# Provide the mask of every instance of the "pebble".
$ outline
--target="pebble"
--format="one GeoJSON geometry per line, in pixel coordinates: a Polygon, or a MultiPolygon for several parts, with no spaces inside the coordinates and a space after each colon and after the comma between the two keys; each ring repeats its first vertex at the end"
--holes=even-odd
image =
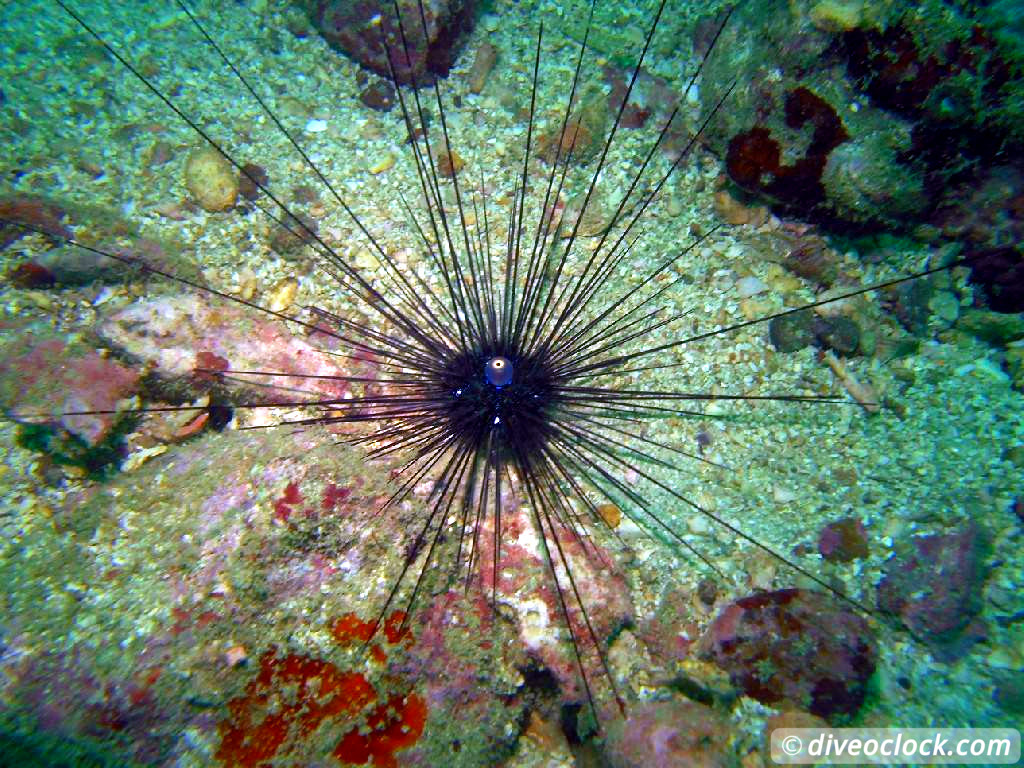
{"type": "Polygon", "coordinates": [[[251,301],[255,296],[258,286],[257,277],[251,272],[247,272],[241,276],[238,294],[240,298],[246,301],[251,301]]]}
{"type": "Polygon", "coordinates": [[[389,152],[379,158],[369,169],[370,173],[375,174],[380,174],[392,168],[395,162],[395,156],[389,152]]]}
{"type": "Polygon", "coordinates": [[[282,312],[290,308],[297,294],[299,285],[298,280],[291,278],[285,278],[275,285],[270,294],[269,307],[273,312],[282,312]]]}
{"type": "Polygon", "coordinates": [[[121,472],[130,472],[137,469],[151,459],[164,453],[168,450],[168,446],[164,445],[158,445],[132,452],[125,459],[120,466],[121,472]]]}
{"type": "Polygon", "coordinates": [[[683,213],[683,205],[678,195],[674,194],[670,194],[666,204],[666,211],[670,217],[677,217],[683,213]]]}
{"type": "Polygon", "coordinates": [[[842,2],[835,0],[823,0],[811,8],[810,15],[811,23],[817,28],[824,31],[836,33],[847,32],[858,27],[862,21],[863,13],[861,2],[842,2]]]}
{"type": "Polygon", "coordinates": [[[244,646],[239,644],[227,649],[225,652],[225,660],[230,667],[235,667],[247,660],[247,652],[244,646]]]}
{"type": "Polygon", "coordinates": [[[566,203],[562,216],[561,238],[569,238],[575,227],[577,236],[592,237],[600,235],[605,231],[609,215],[606,211],[603,199],[599,191],[595,189],[588,202],[585,210],[582,209],[586,194],[581,194],[571,199],[566,203]],[[579,220],[578,228],[575,226],[579,220]]]}
{"type": "Polygon", "coordinates": [[[304,130],[308,133],[321,133],[327,131],[327,121],[320,119],[312,119],[307,122],[304,130]]]}
{"type": "Polygon", "coordinates": [[[738,280],[736,284],[738,295],[742,298],[748,298],[762,293],[767,290],[767,286],[757,277],[749,276],[738,280]]]}
{"type": "Polygon", "coordinates": [[[706,516],[702,515],[692,515],[687,520],[687,527],[690,532],[696,535],[704,536],[709,534],[712,530],[711,526],[706,516]]]}
{"type": "Polygon", "coordinates": [[[773,498],[776,503],[781,504],[786,504],[796,500],[796,494],[790,489],[780,486],[775,486],[773,489],[773,498]]]}
{"type": "Polygon", "coordinates": [[[465,161],[453,147],[450,152],[445,149],[439,150],[436,154],[436,166],[438,174],[447,178],[454,178],[462,169],[465,165],[465,161]]]}
{"type": "Polygon", "coordinates": [[[396,96],[394,89],[390,84],[382,80],[371,84],[359,93],[359,97],[361,102],[372,109],[383,112],[390,111],[395,104],[396,96]]]}
{"type": "Polygon", "coordinates": [[[191,198],[208,212],[217,212],[229,210],[235,205],[239,192],[239,179],[232,166],[221,154],[211,147],[194,150],[185,161],[185,184],[191,198]]]}
{"type": "Polygon", "coordinates": [[[33,259],[32,263],[45,271],[56,284],[70,286],[88,285],[97,281],[117,281],[124,280],[127,272],[123,264],[115,259],[72,245],[62,245],[39,254],[33,259]]]}
{"type": "Polygon", "coordinates": [[[617,528],[621,522],[622,518],[622,514],[620,508],[616,505],[612,503],[604,503],[596,506],[596,511],[603,521],[612,529],[617,528]]]}
{"type": "Polygon", "coordinates": [[[724,188],[715,193],[713,200],[716,214],[729,224],[734,225],[750,224],[754,226],[759,226],[765,223],[768,217],[767,207],[759,206],[748,207],[734,197],[724,188]]]}
{"type": "Polygon", "coordinates": [[[860,344],[861,332],[859,327],[853,320],[840,316],[829,318],[819,318],[815,320],[812,327],[818,342],[823,346],[845,356],[852,356],[858,351],[860,344]]]}
{"type": "Polygon", "coordinates": [[[486,83],[487,79],[497,60],[497,50],[494,45],[485,41],[477,50],[469,76],[469,88],[472,93],[477,94],[481,93],[486,83]]]}

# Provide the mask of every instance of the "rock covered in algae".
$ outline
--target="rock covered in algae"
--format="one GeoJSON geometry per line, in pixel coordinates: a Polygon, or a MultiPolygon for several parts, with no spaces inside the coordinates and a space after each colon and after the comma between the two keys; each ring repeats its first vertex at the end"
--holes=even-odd
{"type": "Polygon", "coordinates": [[[11,417],[24,424],[61,429],[90,448],[95,448],[109,436],[120,418],[116,412],[119,404],[135,392],[139,381],[138,372],[85,346],[12,321],[0,324],[0,404],[11,417]]]}
{"type": "Polygon", "coordinates": [[[827,719],[843,718],[854,714],[864,701],[868,680],[874,672],[876,661],[876,644],[866,621],[828,595],[803,589],[785,589],[744,597],[724,607],[701,641],[705,653],[729,674],[734,684],[748,695],[766,704],[784,703],[827,719]]]}
{"type": "Polygon", "coordinates": [[[928,644],[941,660],[950,661],[961,657],[973,644],[984,636],[984,628],[979,619],[986,573],[985,561],[989,547],[987,534],[974,524],[952,532],[913,537],[898,549],[897,555],[887,566],[885,575],[878,587],[878,604],[882,610],[898,616],[914,635],[928,644]]]}
{"type": "MultiPolygon", "coordinates": [[[[315,339],[293,334],[279,319],[201,294],[183,294],[177,296],[139,301],[106,317],[97,328],[100,337],[122,356],[147,364],[156,376],[172,387],[193,389],[210,383],[220,371],[261,371],[282,375],[237,375],[220,382],[257,402],[280,400],[282,392],[292,388],[310,399],[342,399],[351,393],[351,385],[341,377],[352,375],[359,369],[366,373],[372,365],[361,366],[321,350],[315,339]]],[[[317,335],[328,345],[333,337],[326,333],[317,335]]]]}
{"type": "Polygon", "coordinates": [[[630,708],[627,718],[612,720],[605,749],[610,763],[615,768],[648,768],[654,766],[671,766],[675,768],[731,768],[740,765],[731,747],[732,733],[727,719],[715,710],[689,700],[672,700],[639,703],[630,708]]]}
{"type": "Polygon", "coordinates": [[[436,76],[446,76],[464,38],[473,27],[476,4],[474,0],[434,0],[420,5],[414,0],[398,0],[397,7],[401,15],[405,41],[404,46],[395,13],[395,4],[376,0],[302,0],[313,24],[328,43],[339,49],[364,66],[382,76],[390,79],[389,58],[400,84],[411,84],[414,80],[421,85],[436,76]],[[421,23],[421,6],[425,23],[421,23]]]}
{"type": "Polygon", "coordinates": [[[206,435],[67,503],[78,525],[72,533],[46,523],[30,551],[0,560],[0,575],[12,591],[0,621],[0,635],[7,644],[0,659],[7,713],[76,751],[98,747],[124,763],[166,764],[204,753],[210,766],[305,765],[328,754],[334,762],[438,765],[456,749],[467,764],[484,765],[517,738],[525,699],[518,695],[521,650],[508,641],[513,628],[487,625],[482,601],[459,593],[421,596],[418,613],[403,630],[401,608],[389,609],[372,639],[372,624],[404,562],[403,543],[424,510],[413,502],[381,512],[381,504],[393,491],[388,464],[371,461],[320,431],[279,430],[206,435]],[[367,657],[357,652],[370,639],[367,657]]]}
{"type": "Polygon", "coordinates": [[[757,0],[738,7],[708,61],[700,92],[706,112],[715,108],[730,83],[740,83],[710,121],[705,139],[725,156],[729,174],[736,184],[775,203],[778,208],[840,228],[916,224],[928,220],[935,204],[963,199],[974,183],[963,167],[980,171],[1005,160],[997,147],[1022,141],[1022,104],[1012,95],[1020,85],[1024,46],[1004,31],[1005,23],[988,10],[964,6],[953,10],[939,0],[926,0],[908,13],[897,5],[838,1],[757,0]]]}

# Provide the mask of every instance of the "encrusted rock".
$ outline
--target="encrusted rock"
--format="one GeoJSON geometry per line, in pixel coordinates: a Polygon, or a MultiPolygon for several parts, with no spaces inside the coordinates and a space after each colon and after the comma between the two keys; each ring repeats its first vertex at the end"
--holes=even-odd
{"type": "Polygon", "coordinates": [[[469,88],[472,93],[480,94],[483,89],[489,75],[497,60],[497,48],[489,42],[484,42],[477,50],[469,76],[469,88]]]}
{"type": "Polygon", "coordinates": [[[613,768],[652,768],[656,766],[679,768],[728,768],[738,766],[739,762],[732,747],[732,733],[727,719],[713,709],[689,700],[671,700],[636,704],[629,708],[627,718],[614,718],[609,725],[605,753],[613,768]]]}
{"type": "Polygon", "coordinates": [[[915,537],[899,548],[897,555],[887,565],[885,576],[878,586],[878,605],[884,611],[899,616],[906,627],[918,638],[929,644],[938,658],[949,662],[964,655],[972,645],[984,636],[984,627],[979,617],[982,605],[982,592],[986,577],[987,535],[973,522],[959,531],[915,537]]]}
{"type": "Polygon", "coordinates": [[[396,95],[393,86],[388,82],[384,80],[379,80],[365,87],[359,94],[359,98],[362,103],[374,110],[384,112],[390,111],[394,106],[396,102],[396,95]]]}
{"type": "Polygon", "coordinates": [[[835,720],[854,715],[864,701],[868,680],[875,670],[876,646],[866,620],[826,594],[800,589],[784,589],[744,597],[724,607],[701,641],[704,652],[730,675],[732,682],[749,696],[770,705],[786,704],[830,720],[835,720]]]}
{"type": "Polygon", "coordinates": [[[98,326],[100,336],[123,355],[145,363],[165,386],[176,392],[194,396],[194,389],[207,387],[216,376],[202,371],[265,371],[282,375],[238,375],[225,378],[219,385],[242,390],[237,396],[240,401],[257,402],[280,400],[285,390],[293,400],[297,391],[311,398],[344,398],[350,391],[350,385],[343,377],[353,375],[352,365],[342,367],[343,358],[323,352],[300,335],[293,335],[278,319],[199,294],[185,294],[167,298],[140,301],[104,319],[98,326]]]}
{"type": "Polygon", "coordinates": [[[769,323],[769,338],[774,347],[781,352],[793,352],[813,344],[815,340],[814,325],[815,318],[810,312],[802,311],[773,318],[769,323]]]}
{"type": "Polygon", "coordinates": [[[822,530],[819,536],[818,548],[822,556],[827,560],[835,562],[846,562],[867,557],[868,553],[867,533],[862,522],[858,518],[848,517],[827,524],[822,530]]]}
{"type": "Polygon", "coordinates": [[[422,4],[425,18],[425,30],[420,15],[420,5],[414,0],[398,0],[398,6],[406,41],[404,46],[392,3],[378,0],[302,0],[313,24],[328,42],[377,74],[390,79],[389,59],[399,83],[408,85],[415,80],[420,86],[436,76],[446,76],[463,39],[473,27],[475,6],[474,0],[436,0],[422,4]]]}
{"type": "Polygon", "coordinates": [[[81,345],[71,344],[60,338],[43,338],[20,327],[9,324],[0,328],[0,402],[8,415],[25,424],[62,429],[92,449],[108,438],[120,418],[116,412],[119,402],[135,393],[139,378],[138,372],[81,345]]]}

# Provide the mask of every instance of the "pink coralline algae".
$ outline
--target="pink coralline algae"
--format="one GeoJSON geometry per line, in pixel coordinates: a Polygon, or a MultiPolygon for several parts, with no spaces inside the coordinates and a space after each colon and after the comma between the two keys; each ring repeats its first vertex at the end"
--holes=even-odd
{"type": "MultiPolygon", "coordinates": [[[[520,638],[530,653],[554,674],[561,686],[565,702],[580,702],[584,697],[577,661],[566,632],[555,630],[565,624],[558,595],[552,584],[551,576],[535,526],[535,521],[526,511],[513,507],[516,511],[503,512],[497,588],[498,600],[511,606],[518,615],[520,638]]],[[[625,576],[612,553],[592,539],[585,541],[555,521],[554,532],[568,562],[596,639],[602,652],[617,629],[633,621],[634,609],[625,576]]],[[[581,655],[588,679],[602,679],[604,675],[590,632],[559,562],[559,583],[565,596],[572,632],[581,648],[581,655]]],[[[481,551],[480,572],[484,594],[490,593],[493,583],[493,532],[485,529],[479,537],[481,551]]],[[[551,531],[545,524],[548,545],[558,558],[551,531]]]]}
{"type": "Polygon", "coordinates": [[[631,707],[627,718],[612,720],[604,752],[613,768],[727,768],[738,764],[730,742],[731,732],[728,721],[715,710],[688,700],[645,702],[631,707]]]}
{"type": "Polygon", "coordinates": [[[971,524],[959,531],[916,537],[890,562],[885,576],[878,587],[878,605],[884,611],[899,616],[906,627],[918,638],[928,644],[939,659],[949,662],[962,656],[973,644],[984,636],[984,626],[978,616],[986,574],[985,561],[988,549],[987,537],[978,526],[971,524]]]}
{"type": "Polygon", "coordinates": [[[802,589],[784,589],[744,597],[724,607],[701,641],[706,655],[730,675],[732,683],[749,696],[767,704],[786,704],[833,721],[854,714],[864,701],[868,680],[875,670],[876,646],[866,620],[827,595],[802,589]]]}
{"type": "MultiPolygon", "coordinates": [[[[511,637],[512,629],[497,617],[481,592],[471,587],[469,591],[452,590],[439,594],[412,619],[416,642],[409,647],[405,655],[392,661],[391,670],[410,680],[414,680],[431,710],[445,713],[448,733],[457,740],[461,754],[497,755],[510,748],[514,731],[509,725],[520,721],[523,716],[525,704],[522,696],[495,695],[509,683],[502,683],[503,670],[526,667],[528,663],[522,646],[511,637]]],[[[424,765],[437,765],[437,755],[433,758],[422,749],[410,750],[410,756],[422,756],[424,765]]]]}
{"type": "Polygon", "coordinates": [[[120,401],[131,396],[136,391],[139,373],[90,349],[74,347],[59,339],[40,339],[11,328],[0,328],[0,333],[8,331],[15,335],[0,347],[0,402],[8,413],[20,421],[61,427],[91,447],[99,444],[109,435],[118,418],[116,411],[120,401]]]}
{"type": "Polygon", "coordinates": [[[285,375],[250,375],[238,373],[222,381],[224,385],[243,389],[246,402],[267,402],[281,399],[282,388],[301,393],[310,400],[341,399],[351,396],[350,385],[342,377],[364,373],[368,364],[353,364],[343,368],[338,357],[324,352],[299,335],[294,335],[281,321],[226,302],[194,294],[136,302],[103,321],[98,328],[101,337],[114,349],[127,356],[150,364],[158,378],[188,382],[208,381],[220,371],[260,371],[285,375]]]}

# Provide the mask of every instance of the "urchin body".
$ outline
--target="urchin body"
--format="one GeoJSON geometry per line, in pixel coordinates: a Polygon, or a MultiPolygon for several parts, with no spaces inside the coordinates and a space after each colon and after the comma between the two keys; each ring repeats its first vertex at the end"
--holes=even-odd
{"type": "Polygon", "coordinates": [[[517,355],[508,345],[481,345],[475,349],[455,354],[444,361],[436,374],[436,386],[443,396],[439,409],[448,431],[463,447],[476,452],[491,449],[497,458],[517,463],[516,457],[539,456],[548,441],[552,418],[559,405],[558,378],[551,369],[550,362],[541,355],[517,355]]]}

